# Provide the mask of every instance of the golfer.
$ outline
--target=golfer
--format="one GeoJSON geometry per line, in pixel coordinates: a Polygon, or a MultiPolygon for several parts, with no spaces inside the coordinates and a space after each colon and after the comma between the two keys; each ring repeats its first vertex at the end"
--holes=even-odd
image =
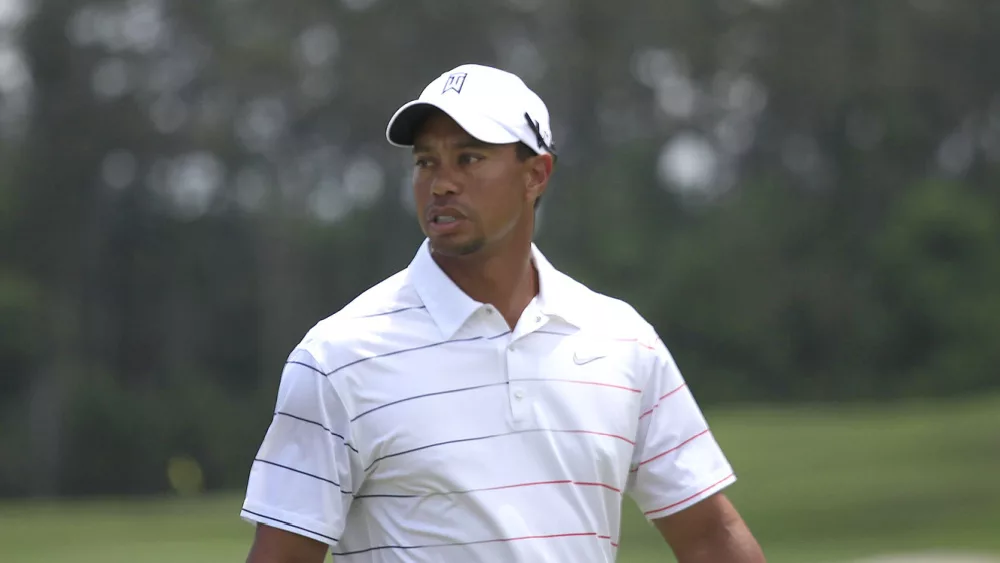
{"type": "MultiPolygon", "coordinates": [[[[318,323],[291,352],[282,374],[272,421],[252,466],[241,517],[257,525],[249,563],[320,563],[330,551],[335,561],[356,563],[421,562],[501,563],[524,562],[591,563],[615,561],[618,547],[623,496],[630,495],[663,536],[680,563],[763,563],[761,548],[722,491],[737,479],[669,352],[652,327],[628,303],[595,292],[557,270],[532,242],[536,204],[544,194],[557,159],[546,104],[516,76],[487,66],[462,65],[432,80],[417,100],[400,107],[387,126],[388,142],[412,149],[413,189],[419,224],[426,237],[408,267],[371,288],[334,315],[318,323]]],[[[615,229],[611,222],[593,228],[615,229]]]]}

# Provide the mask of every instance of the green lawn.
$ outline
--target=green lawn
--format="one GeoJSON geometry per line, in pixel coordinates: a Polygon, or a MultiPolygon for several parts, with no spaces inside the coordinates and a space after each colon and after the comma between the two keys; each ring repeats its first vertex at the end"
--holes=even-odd
{"type": "MultiPolygon", "coordinates": [[[[1000,554],[1000,398],[961,402],[943,402],[886,407],[755,409],[708,413],[715,432],[741,477],[728,491],[766,549],[770,563],[820,563],[882,553],[941,549],[1000,554]]],[[[237,518],[240,496],[209,496],[195,500],[136,500],[0,504],[0,561],[7,563],[136,563],[209,563],[244,560],[252,529],[237,518]]],[[[664,544],[629,502],[619,559],[623,563],[672,562],[664,544]]]]}

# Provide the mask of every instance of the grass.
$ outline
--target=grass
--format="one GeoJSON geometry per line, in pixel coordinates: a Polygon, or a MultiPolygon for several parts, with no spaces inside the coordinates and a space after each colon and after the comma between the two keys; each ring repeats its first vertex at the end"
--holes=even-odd
{"type": "MultiPolygon", "coordinates": [[[[1000,555],[1000,397],[972,401],[921,403],[884,407],[760,408],[707,413],[717,436],[741,478],[728,492],[764,547],[770,563],[824,563],[883,553],[935,550],[980,552],[1000,555]]],[[[8,502],[0,505],[0,560],[9,563],[72,561],[76,563],[175,563],[211,563],[244,560],[253,529],[238,519],[239,495],[212,495],[194,499],[134,499],[99,501],[8,502]]],[[[628,500],[618,561],[625,563],[672,562],[666,546],[628,500]]]]}

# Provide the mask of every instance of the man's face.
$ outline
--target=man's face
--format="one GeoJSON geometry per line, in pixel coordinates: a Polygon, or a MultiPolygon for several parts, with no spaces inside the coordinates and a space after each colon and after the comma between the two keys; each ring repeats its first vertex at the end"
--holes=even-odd
{"type": "Polygon", "coordinates": [[[532,180],[532,163],[517,159],[515,144],[493,145],[476,140],[447,115],[436,111],[424,121],[415,138],[413,153],[414,163],[413,188],[420,225],[435,252],[447,256],[463,256],[470,255],[506,239],[511,232],[519,228],[531,229],[532,204],[539,189],[532,180]]]}

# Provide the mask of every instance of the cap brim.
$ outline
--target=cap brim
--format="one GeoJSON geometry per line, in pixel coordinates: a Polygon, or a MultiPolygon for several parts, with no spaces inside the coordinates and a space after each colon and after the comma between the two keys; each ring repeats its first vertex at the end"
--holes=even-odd
{"type": "Polygon", "coordinates": [[[467,111],[457,106],[431,103],[417,100],[403,105],[391,118],[386,130],[386,138],[390,144],[401,147],[413,146],[418,129],[427,117],[436,111],[444,112],[473,137],[485,143],[502,144],[518,142],[519,138],[502,126],[491,119],[480,114],[467,111]]]}

